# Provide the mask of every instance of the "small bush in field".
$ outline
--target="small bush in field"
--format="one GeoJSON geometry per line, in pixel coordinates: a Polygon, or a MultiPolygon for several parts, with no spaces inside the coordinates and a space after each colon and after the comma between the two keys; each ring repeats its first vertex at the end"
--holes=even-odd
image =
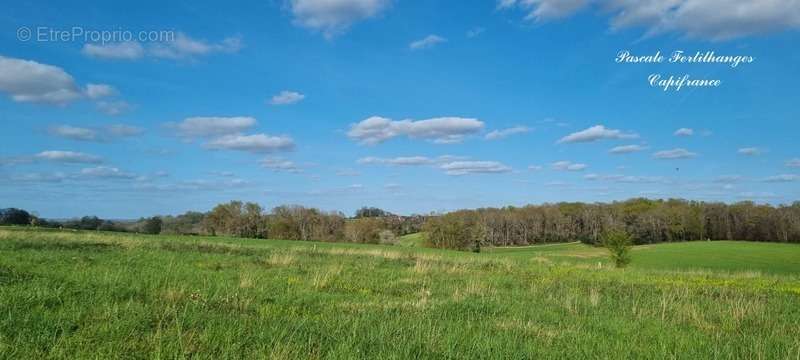
{"type": "Polygon", "coordinates": [[[609,230],[602,235],[603,244],[609,251],[616,267],[622,268],[629,264],[631,260],[630,255],[630,250],[632,243],[631,237],[625,230],[609,230]]]}

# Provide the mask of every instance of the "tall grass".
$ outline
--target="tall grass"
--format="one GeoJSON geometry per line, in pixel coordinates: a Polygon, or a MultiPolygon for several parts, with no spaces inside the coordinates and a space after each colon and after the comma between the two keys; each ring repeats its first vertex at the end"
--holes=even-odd
{"type": "Polygon", "coordinates": [[[0,229],[0,358],[15,359],[46,358],[302,358],[689,358],[799,358],[800,350],[800,278],[796,275],[643,269],[633,266],[621,272],[608,266],[595,266],[595,260],[564,262],[564,253],[549,250],[530,257],[463,253],[403,247],[252,240],[124,235],[117,234],[0,229]]]}

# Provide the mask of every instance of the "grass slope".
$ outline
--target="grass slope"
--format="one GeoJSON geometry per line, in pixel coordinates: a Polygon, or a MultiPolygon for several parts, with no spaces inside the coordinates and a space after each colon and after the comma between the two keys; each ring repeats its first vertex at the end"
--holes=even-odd
{"type": "MultiPolygon", "coordinates": [[[[800,274],[800,246],[796,244],[764,243],[733,241],[696,241],[690,242],[635,246],[632,252],[632,268],[671,270],[706,270],[736,272],[758,272],[772,274],[800,274]]],[[[489,254],[510,258],[527,258],[541,256],[565,262],[592,264],[601,263],[605,265],[609,264],[606,250],[579,243],[570,243],[566,244],[540,245],[524,247],[494,248],[485,250],[489,254]]]]}
{"type": "MultiPolygon", "coordinates": [[[[573,244],[518,250],[497,249],[480,254],[402,247],[219,238],[153,236],[99,233],[0,229],[0,359],[46,358],[187,357],[212,358],[252,357],[275,358],[664,358],[799,358],[800,350],[800,277],[795,274],[760,275],[749,273],[664,271],[644,268],[618,270],[596,265],[595,249],[573,244]]],[[[652,250],[637,250],[635,258],[652,250]]]]}

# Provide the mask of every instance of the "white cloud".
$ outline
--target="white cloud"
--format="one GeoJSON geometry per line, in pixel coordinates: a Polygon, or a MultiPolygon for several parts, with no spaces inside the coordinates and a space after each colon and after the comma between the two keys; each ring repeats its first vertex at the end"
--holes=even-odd
{"type": "Polygon", "coordinates": [[[371,157],[362,158],[358,160],[358,164],[379,164],[383,165],[406,166],[414,166],[434,164],[435,160],[427,157],[419,156],[411,156],[409,157],[383,158],[371,157]]]}
{"type": "Polygon", "coordinates": [[[136,60],[146,57],[161,58],[174,60],[191,59],[216,53],[236,53],[243,47],[241,37],[228,37],[217,43],[192,38],[181,32],[175,34],[174,38],[166,41],[151,43],[146,47],[135,41],[127,42],[100,44],[85,44],[82,49],[83,54],[90,57],[112,60],[136,60]]]}
{"type": "Polygon", "coordinates": [[[791,182],[800,181],[800,175],[792,174],[783,174],[779,175],[773,176],[763,179],[764,182],[791,182]]]}
{"type": "Polygon", "coordinates": [[[237,134],[249,129],[257,125],[256,119],[252,117],[189,117],[178,123],[167,123],[166,127],[174,129],[178,136],[189,138],[206,137],[213,137],[227,135],[237,134]]]}
{"type": "Polygon", "coordinates": [[[84,141],[96,141],[99,139],[97,131],[91,129],[85,128],[75,127],[67,125],[61,125],[48,128],[48,133],[54,136],[75,140],[84,141]]]}
{"type": "Polygon", "coordinates": [[[168,41],[154,44],[148,49],[148,54],[154,57],[170,59],[185,59],[208,55],[214,53],[234,53],[239,51],[243,46],[241,38],[237,37],[229,37],[224,39],[218,43],[210,43],[204,40],[194,39],[183,33],[177,33],[172,41],[168,41]]]}
{"type": "Polygon", "coordinates": [[[551,166],[553,170],[562,171],[582,171],[589,167],[588,165],[581,163],[575,163],[568,161],[559,161],[552,164],[551,166]]]}
{"type": "Polygon", "coordinates": [[[15,182],[26,183],[57,183],[61,182],[70,178],[71,176],[65,173],[61,172],[55,172],[53,173],[34,173],[18,174],[10,175],[7,179],[15,182]]]}
{"type": "Polygon", "coordinates": [[[584,179],[591,181],[610,181],[620,183],[656,183],[663,182],[666,180],[664,178],[655,176],[634,176],[615,174],[606,175],[596,174],[588,174],[584,176],[584,179]]]}
{"type": "Polygon", "coordinates": [[[409,44],[409,48],[412,50],[419,50],[431,48],[439,44],[447,41],[447,39],[437,35],[431,34],[422,39],[414,41],[409,44]]]}
{"type": "Polygon", "coordinates": [[[466,32],[466,37],[469,38],[474,38],[478,36],[479,36],[485,32],[485,28],[481,27],[476,27],[472,29],[471,29],[466,32]]]}
{"type": "Polygon", "coordinates": [[[791,159],[786,162],[785,165],[788,167],[800,167],[800,158],[794,158],[796,159],[791,159]]]}
{"type": "Polygon", "coordinates": [[[105,97],[113,96],[117,94],[117,91],[112,86],[105,84],[90,84],[92,83],[86,85],[86,95],[91,99],[97,99],[105,97]]]}
{"type": "Polygon", "coordinates": [[[297,92],[285,90],[274,96],[270,99],[270,104],[275,105],[288,105],[297,103],[301,101],[305,98],[305,95],[297,92]]]}
{"type": "Polygon", "coordinates": [[[740,175],[722,175],[713,180],[713,182],[717,183],[728,184],[737,183],[743,180],[743,177],[740,175]]]}
{"type": "Polygon", "coordinates": [[[455,176],[473,174],[488,174],[505,173],[510,172],[512,168],[496,161],[456,161],[454,162],[449,162],[441,165],[440,168],[448,175],[453,175],[455,176]]]}
{"type": "Polygon", "coordinates": [[[302,169],[292,161],[287,160],[279,158],[265,158],[260,162],[263,167],[272,170],[276,172],[281,172],[298,173],[302,172],[302,169]]]}
{"type": "Polygon", "coordinates": [[[125,179],[131,179],[136,178],[135,174],[124,172],[119,169],[115,167],[97,166],[97,167],[87,168],[81,169],[80,175],[85,177],[100,178],[125,179]]]}
{"type": "Polygon", "coordinates": [[[35,155],[35,158],[49,161],[67,163],[98,163],[103,162],[101,158],[97,156],[78,152],[54,150],[50,150],[41,152],[35,155]]]}
{"type": "Polygon", "coordinates": [[[361,173],[355,170],[351,169],[341,169],[335,172],[337,176],[348,177],[352,177],[359,176],[362,174],[361,173]]]}
{"type": "Polygon", "coordinates": [[[113,124],[106,127],[106,132],[110,135],[114,137],[127,137],[139,135],[143,133],[144,129],[138,127],[121,124],[113,124]]]}
{"type": "Polygon", "coordinates": [[[88,141],[101,142],[113,140],[115,138],[129,137],[139,135],[145,130],[137,127],[121,124],[113,124],[99,129],[78,127],[67,125],[59,125],[48,127],[48,133],[53,136],[80,141],[88,141]]]}
{"type": "Polygon", "coordinates": [[[745,147],[747,148],[742,148],[738,149],[737,153],[741,155],[750,156],[757,156],[763,154],[763,150],[760,149],[756,147],[745,147]]]}
{"type": "Polygon", "coordinates": [[[680,136],[684,137],[693,136],[694,134],[694,130],[690,128],[679,128],[681,129],[677,129],[673,134],[675,136],[680,136]]]}
{"type": "Polygon", "coordinates": [[[98,110],[108,115],[113,116],[120,115],[129,112],[134,107],[125,101],[119,100],[113,101],[99,101],[96,105],[98,110]]]}
{"type": "Polygon", "coordinates": [[[632,27],[641,27],[646,29],[647,36],[668,33],[680,33],[692,38],[701,38],[715,40],[724,40],[765,33],[800,28],[800,8],[796,0],[773,0],[751,1],[721,0],[500,0],[498,4],[499,8],[509,8],[518,7],[527,12],[526,20],[544,21],[567,17],[594,4],[602,13],[611,15],[611,28],[616,30],[632,27]]]}
{"type": "Polygon", "coordinates": [[[455,117],[443,117],[417,121],[409,120],[394,121],[387,118],[373,116],[351,126],[347,134],[351,138],[363,144],[374,145],[396,137],[404,136],[414,139],[423,139],[432,141],[436,143],[457,143],[462,141],[468,136],[479,132],[484,128],[484,123],[476,119],[455,117]]]}
{"type": "Polygon", "coordinates": [[[267,153],[281,151],[287,151],[293,149],[295,145],[292,138],[284,135],[280,136],[274,136],[263,134],[245,135],[226,135],[210,140],[205,146],[210,149],[218,149],[244,151],[255,153],[267,153]]]}
{"type": "Polygon", "coordinates": [[[532,171],[539,171],[543,169],[543,167],[538,165],[532,165],[528,166],[528,169],[532,171]]]}
{"type": "Polygon", "coordinates": [[[391,5],[391,0],[288,0],[295,24],[312,30],[321,32],[328,39],[347,31],[354,23],[378,16],[391,5]]]}
{"type": "Polygon", "coordinates": [[[421,156],[410,156],[389,158],[369,157],[362,158],[357,161],[360,164],[384,165],[393,166],[417,166],[432,165],[448,163],[464,160],[468,158],[458,156],[444,155],[432,158],[421,156]]]}
{"type": "Polygon", "coordinates": [[[81,51],[84,55],[95,58],[109,59],[114,60],[135,60],[144,57],[145,53],[145,49],[140,43],[131,41],[132,42],[125,42],[105,44],[100,45],[94,44],[85,44],[81,51]]]}
{"type": "Polygon", "coordinates": [[[653,156],[657,159],[686,159],[693,158],[697,156],[697,154],[682,148],[676,148],[676,149],[660,151],[655,153],[653,156]]]}
{"type": "Polygon", "coordinates": [[[485,137],[486,140],[497,140],[505,138],[513,135],[527,133],[531,131],[531,129],[527,127],[523,126],[518,126],[500,130],[495,130],[488,133],[485,137]]]}
{"type": "Polygon", "coordinates": [[[621,146],[618,146],[613,148],[609,150],[609,153],[614,154],[626,154],[638,152],[642,151],[647,149],[647,147],[640,145],[625,145],[621,146]]]}
{"type": "Polygon", "coordinates": [[[61,68],[29,60],[25,60],[0,56],[0,92],[8,93],[14,102],[22,102],[43,103],[53,105],[64,105],[81,98],[83,94],[76,84],[72,76],[68,74],[61,68]]]}
{"type": "Polygon", "coordinates": [[[633,139],[638,138],[638,135],[634,133],[627,133],[620,130],[610,129],[606,128],[602,125],[596,125],[581,131],[570,134],[560,139],[557,143],[574,143],[591,142],[608,139],[633,139]]]}
{"type": "Polygon", "coordinates": [[[498,7],[502,9],[516,7],[520,7],[529,12],[525,19],[529,20],[544,20],[561,18],[569,16],[587,5],[591,1],[587,0],[499,0],[498,7]]]}

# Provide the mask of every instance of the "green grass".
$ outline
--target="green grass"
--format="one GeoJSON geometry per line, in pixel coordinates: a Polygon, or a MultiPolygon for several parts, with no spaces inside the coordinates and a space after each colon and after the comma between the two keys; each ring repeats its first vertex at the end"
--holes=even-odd
{"type": "Polygon", "coordinates": [[[410,234],[402,236],[398,238],[398,245],[406,247],[424,247],[425,240],[422,233],[413,233],[415,234],[410,234]]]}
{"type": "MultiPolygon", "coordinates": [[[[755,272],[769,274],[800,274],[800,244],[761,243],[737,241],[695,241],[689,242],[637,246],[633,247],[631,268],[683,271],[693,271],[755,272]]],[[[510,258],[526,258],[543,256],[562,261],[576,263],[609,265],[608,253],[605,249],[578,243],[539,245],[524,247],[496,248],[485,250],[489,254],[510,258]]]]}
{"type": "Polygon", "coordinates": [[[516,249],[490,249],[478,254],[411,247],[218,238],[134,235],[88,232],[69,232],[0,228],[0,358],[255,358],[604,358],[800,358],[800,277],[796,271],[796,249],[777,244],[703,243],[661,245],[635,250],[632,267],[623,271],[606,266],[601,249],[572,244],[516,249]],[[753,258],[739,255],[750,246],[760,255],[753,258]],[[724,256],[708,258],[717,245],[724,256]],[[660,251],[674,260],[658,261],[660,251]],[[762,262],[777,253],[789,254],[775,257],[772,263],[762,262]]]}

